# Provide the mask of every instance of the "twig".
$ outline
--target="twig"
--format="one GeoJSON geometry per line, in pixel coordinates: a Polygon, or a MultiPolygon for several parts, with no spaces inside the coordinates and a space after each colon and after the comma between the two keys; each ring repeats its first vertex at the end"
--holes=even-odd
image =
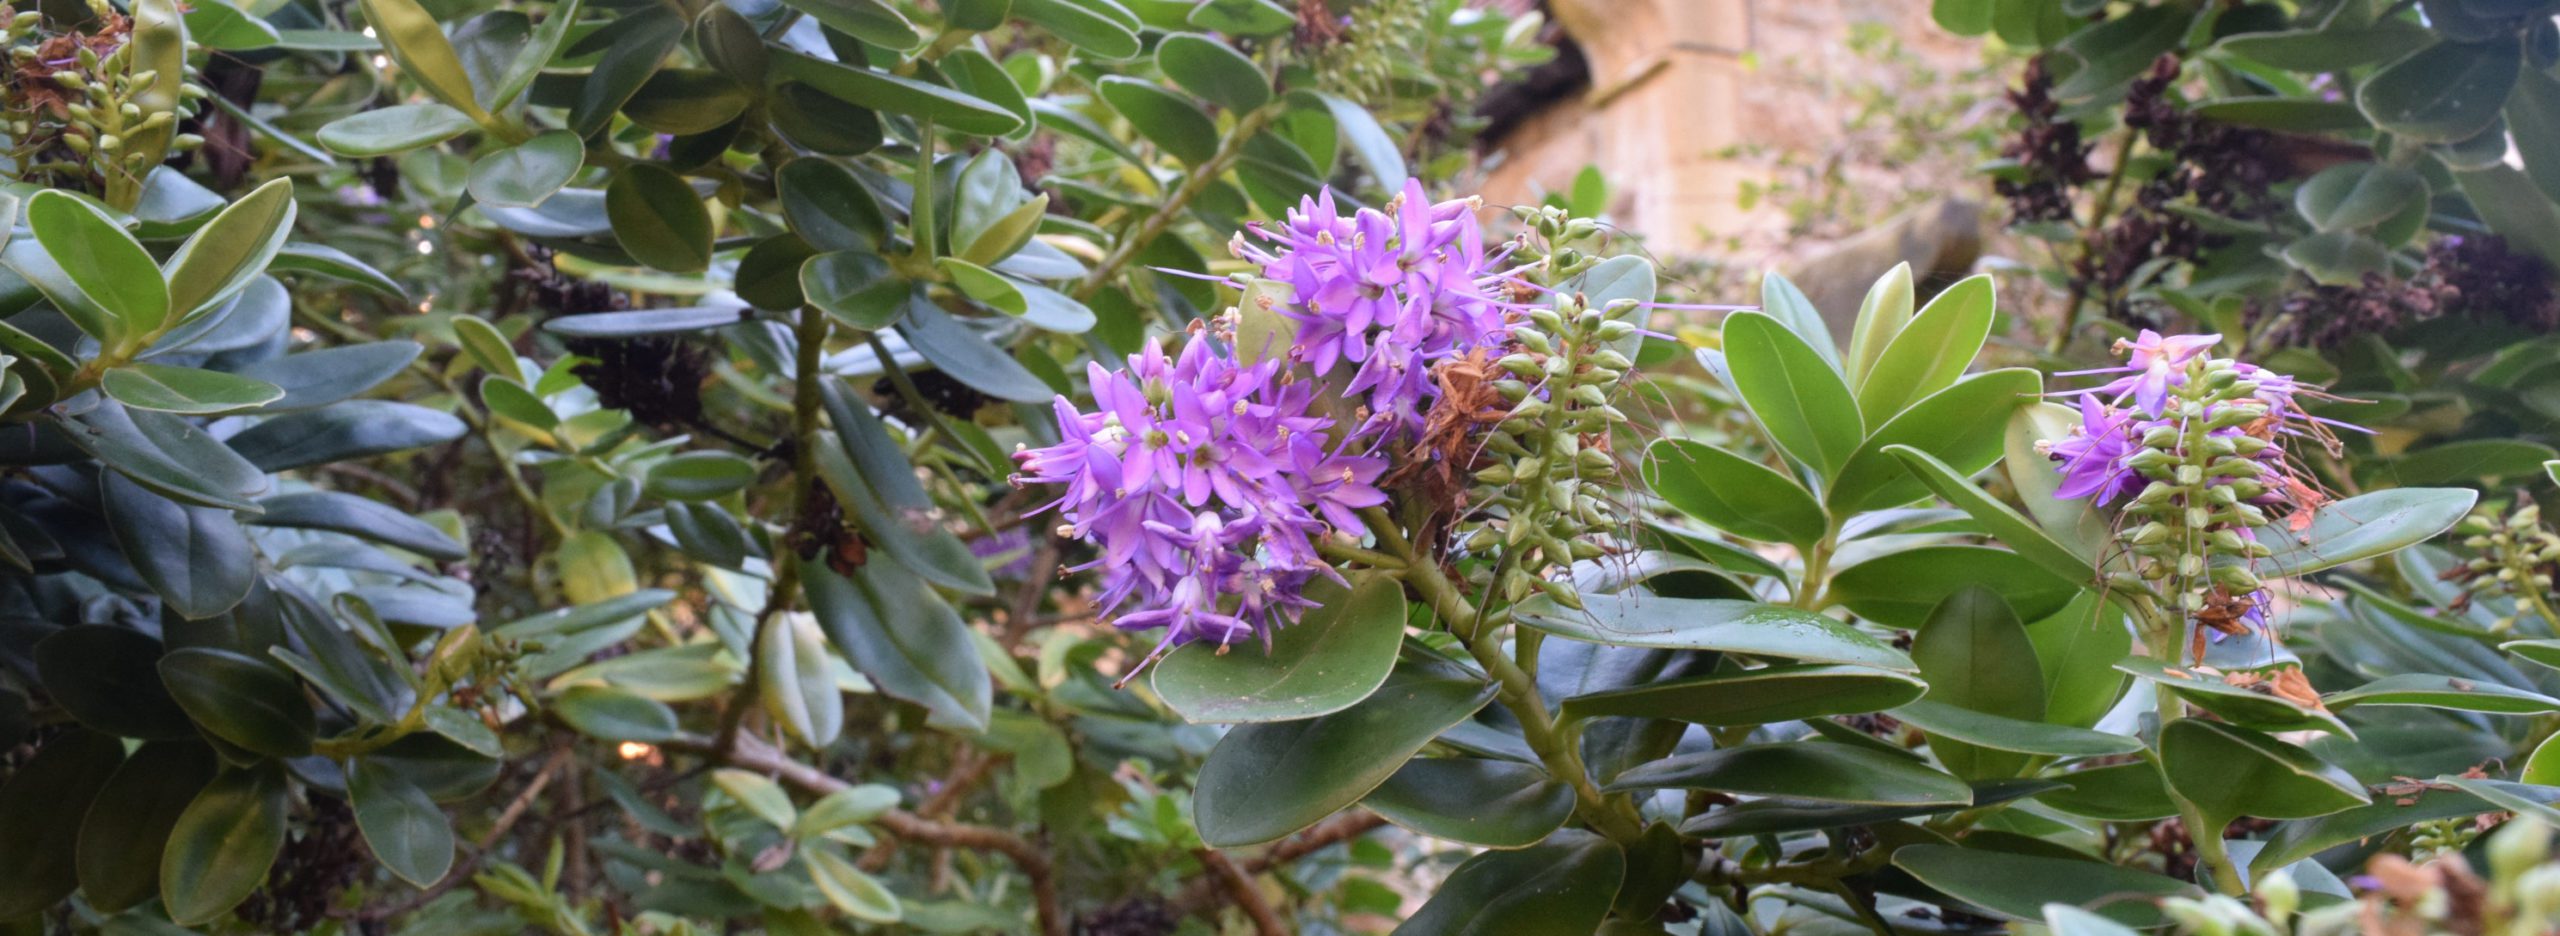
{"type": "Polygon", "coordinates": [[[1137,227],[1119,239],[1101,261],[1070,291],[1077,301],[1086,301],[1112,282],[1128,264],[1178,219],[1196,198],[1223,175],[1228,167],[1241,158],[1244,145],[1274,119],[1282,109],[1277,99],[1271,104],[1243,114],[1207,160],[1189,168],[1182,182],[1154,211],[1140,221],[1137,227]]]}
{"type": "MultiPolygon", "coordinates": [[[[879,829],[904,840],[945,847],[995,852],[1005,855],[1030,882],[1042,936],[1068,936],[1067,921],[1056,885],[1054,868],[1047,854],[1030,840],[1001,829],[931,819],[894,807],[872,820],[879,829]]],[[[708,738],[687,735],[661,743],[662,748],[717,758],[729,764],[767,774],[810,793],[823,795],[851,787],[850,783],[786,756],[783,752],[750,735],[740,735],[727,751],[714,746],[708,738]]]]}
{"type": "MultiPolygon", "coordinates": [[[[1237,867],[1248,876],[1267,872],[1327,847],[1357,838],[1386,824],[1384,817],[1364,810],[1336,815],[1272,846],[1261,855],[1246,859],[1237,867]]],[[[1192,880],[1168,902],[1168,910],[1178,917],[1212,912],[1220,905],[1222,889],[1216,880],[1206,877],[1192,880]]]]}
{"type": "Polygon", "coordinates": [[[1257,936],[1282,936],[1285,932],[1269,904],[1250,877],[1222,853],[1214,849],[1204,847],[1192,850],[1194,855],[1210,873],[1212,879],[1220,883],[1252,922],[1257,936]]]}

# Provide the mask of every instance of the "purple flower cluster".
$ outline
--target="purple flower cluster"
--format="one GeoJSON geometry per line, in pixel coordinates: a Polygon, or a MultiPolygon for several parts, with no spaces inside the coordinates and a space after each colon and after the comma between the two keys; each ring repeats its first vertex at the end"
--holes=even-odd
{"type": "Polygon", "coordinates": [[[1298,327],[1291,355],[1322,378],[1343,363],[1356,369],[1344,392],[1368,397],[1369,417],[1360,430],[1418,428],[1435,391],[1430,365],[1481,348],[1498,348],[1509,336],[1504,304],[1494,296],[1504,277],[1488,268],[1500,258],[1487,258],[1476,198],[1429,203],[1419,181],[1411,180],[1385,210],[1363,208],[1346,217],[1339,213],[1330,190],[1306,199],[1277,226],[1252,225],[1250,232],[1270,246],[1252,244],[1240,233],[1231,246],[1237,256],[1259,265],[1265,278],[1291,286],[1295,299],[1278,310],[1298,327]]]}
{"type": "MultiPolygon", "coordinates": [[[[2126,365],[2065,373],[2056,376],[2117,375],[2103,386],[2075,392],[2083,421],[2068,438],[2051,442],[2045,449],[2065,477],[2055,496],[2066,499],[2090,498],[2101,507],[2140,491],[2148,482],[2130,461],[2144,449],[2138,441],[2158,427],[2183,428],[2188,415],[2168,407],[2174,392],[2185,388],[2197,361],[2221,340],[2219,334],[2165,336],[2145,328],[2136,339],[2117,341],[2116,350],[2127,357],[2126,365]]],[[[2289,502],[2298,492],[2282,443],[2288,437],[2310,437],[2334,447],[2332,427],[2363,431],[2359,427],[2306,414],[2296,396],[2315,392],[2293,378],[2243,361],[2213,361],[2231,371],[2238,379],[2256,385],[2244,402],[2264,409],[2263,418],[2214,428],[2208,435],[2229,439],[2249,437],[2268,443],[2248,455],[2269,470],[2268,491],[2257,499],[2265,503],[2289,502]]],[[[2207,400],[2196,417],[2216,422],[2225,401],[2207,400]]]]}
{"type": "Polygon", "coordinates": [[[1332,529],[1362,530],[1356,510],[1386,501],[1376,482],[1387,466],[1382,459],[1347,454],[1328,437],[1334,420],[1310,411],[1317,393],[1313,383],[1291,379],[1279,358],[1243,365],[1202,336],[1193,336],[1175,360],[1153,339],[1120,370],[1088,365],[1095,409],[1085,413],[1063,396],[1055,401],[1062,442],[1017,453],[1016,483],[1064,484],[1064,494],[1052,505],[1067,522],[1061,533],[1096,543],[1101,555],[1073,571],[1101,569],[1105,612],[1136,605],[1115,623],[1128,630],[1165,629],[1158,652],[1200,639],[1226,646],[1268,632],[1310,604],[1300,595],[1309,578],[1335,575],[1317,553],[1314,541],[1332,529]]]}

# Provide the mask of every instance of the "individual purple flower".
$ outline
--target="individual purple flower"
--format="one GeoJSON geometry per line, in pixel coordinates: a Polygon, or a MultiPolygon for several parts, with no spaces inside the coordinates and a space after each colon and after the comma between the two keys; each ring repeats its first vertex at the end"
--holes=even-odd
{"type": "Polygon", "coordinates": [[[1271,246],[1256,245],[1240,234],[1231,246],[1238,257],[1259,265],[1265,278],[1289,285],[1294,300],[1277,308],[1298,330],[1290,355],[1322,378],[1346,363],[1354,370],[1344,392],[1367,399],[1371,415],[1363,430],[1417,428],[1437,389],[1430,377],[1431,365],[1475,349],[1499,347],[1509,337],[1505,304],[1495,298],[1495,287],[1506,279],[1489,268],[1481,225],[1475,220],[1476,199],[1430,203],[1418,180],[1411,180],[1384,210],[1363,208],[1348,216],[1340,215],[1330,190],[1308,197],[1278,225],[1250,227],[1251,233],[1271,246]]]}
{"type": "Polygon", "coordinates": [[[2082,422],[2068,438],[2053,441],[2044,447],[2047,455],[2058,462],[2065,479],[2053,495],[2065,499],[2090,498],[2093,504],[2104,506],[2139,490],[2146,480],[2124,461],[2135,449],[2131,414],[2115,410],[2096,399],[2096,394],[2083,394],[2079,400],[2082,422]]]}
{"type": "Polygon", "coordinates": [[[1063,494],[1048,506],[1066,519],[1060,533],[1096,544],[1097,558],[1070,571],[1100,570],[1102,605],[1122,629],[1165,631],[1156,653],[1201,639],[1225,646],[1283,625],[1308,605],[1299,592],[1314,575],[1336,577],[1315,547],[1331,530],[1361,531],[1357,510],[1386,501],[1376,484],[1386,467],[1382,459],[1348,453],[1332,438],[1333,420],[1314,411],[1315,388],[1288,376],[1283,359],[1244,364],[1197,335],[1173,358],[1154,340],[1117,370],[1096,363],[1087,368],[1095,408],[1082,412],[1063,396],[1056,401],[1061,440],[1045,448],[1018,450],[1016,482],[1061,485],[1063,494]]]}
{"type": "Polygon", "coordinates": [[[2219,343],[2220,334],[2164,336],[2145,328],[2136,339],[2118,339],[2113,349],[2128,356],[2127,364],[2121,366],[2063,373],[2056,376],[2073,376],[2108,373],[2124,375],[2093,391],[2110,395],[2118,406],[2129,396],[2147,416],[2159,417],[2169,389],[2182,384],[2187,363],[2219,343]]]}

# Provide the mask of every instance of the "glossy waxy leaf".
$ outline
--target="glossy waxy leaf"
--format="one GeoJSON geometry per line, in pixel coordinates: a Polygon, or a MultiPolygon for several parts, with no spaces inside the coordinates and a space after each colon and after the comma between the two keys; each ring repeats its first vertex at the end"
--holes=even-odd
{"type": "Polygon", "coordinates": [[[115,317],[114,333],[100,334],[84,321],[81,327],[104,340],[120,335],[145,335],[161,327],[169,317],[170,298],[167,284],[149,253],[114,221],[97,208],[61,190],[49,189],[34,194],[25,204],[24,219],[46,255],[56,264],[89,302],[115,317]]]}
{"type": "Polygon", "coordinates": [[[2414,706],[2499,714],[2541,714],[2560,711],[2560,700],[2534,691],[2456,677],[2430,674],[2404,673],[2388,676],[2357,688],[2326,695],[2323,700],[2332,710],[2343,710],[2355,706],[2414,706]]]}
{"type": "Polygon", "coordinates": [[[2080,770],[2054,776],[2068,788],[2039,794],[2038,801],[2069,814],[2108,821],[2152,821],[2178,814],[2179,806],[2169,795],[2167,784],[2158,767],[2146,759],[2132,762],[2080,770]]]}
{"type": "Polygon", "coordinates": [[[1648,446],[1645,464],[1645,480],[1654,492],[1683,513],[1745,539],[1808,545],[1822,538],[1829,529],[1829,517],[1812,495],[1793,479],[1776,470],[1723,449],[1692,441],[1665,439],[1648,446]]]}
{"type": "Polygon", "coordinates": [[[2047,780],[2003,779],[1973,783],[1973,798],[1969,804],[1883,804],[1843,803],[1781,797],[1764,797],[1716,809],[1684,821],[1679,829],[1683,834],[1709,838],[1756,835],[1876,825],[1913,817],[1956,813],[1965,809],[1995,805],[2059,788],[2060,784],[2047,780]]]}
{"type": "Polygon", "coordinates": [[[1931,887],[1981,909],[2019,920],[2040,920],[2045,905],[2057,903],[2083,908],[2122,925],[2150,928],[2163,920],[2152,898],[2202,895],[2195,886],[2168,877],[2100,862],[1938,845],[1914,845],[1894,852],[1893,864],[1931,887]]]}
{"type": "Polygon", "coordinates": [[[140,747],[105,782],[81,822],[75,864],[83,897],[93,907],[104,912],[118,912],[157,895],[161,856],[181,814],[217,772],[218,762],[211,749],[197,740],[157,741],[140,747]]]}
{"type": "Polygon", "coordinates": [[[842,731],[844,718],[843,694],[838,690],[823,635],[811,616],[788,615],[769,621],[756,637],[754,677],[758,680],[758,692],[767,714],[800,742],[820,750],[833,743],[842,731]]]}
{"type": "Polygon", "coordinates": [[[481,204],[525,208],[538,206],[574,178],[583,165],[585,154],[584,144],[574,133],[552,130],[523,143],[484,155],[473,163],[467,177],[468,192],[481,204]]]}
{"type": "Polygon", "coordinates": [[[679,731],[675,713],[664,703],[627,690],[607,686],[583,685],[564,689],[553,701],[554,709],[560,717],[579,732],[599,739],[614,741],[659,742],[675,737],[679,731]]]}
{"type": "Polygon", "coordinates": [[[191,802],[175,823],[160,868],[160,895],[170,918],[184,924],[201,924],[225,914],[260,888],[283,845],[287,826],[287,781],[282,767],[273,761],[252,767],[227,771],[214,778],[191,802]]]}
{"type": "Polygon", "coordinates": [[[1873,420],[1886,421],[1918,401],[1955,383],[1978,355],[1995,319],[1993,283],[1988,275],[1976,275],[1944,289],[1894,334],[1864,373],[1857,387],[1858,408],[1873,420]]]}
{"type": "Polygon", "coordinates": [[[909,21],[890,4],[877,0],[788,0],[786,5],[805,13],[828,27],[871,44],[899,52],[912,51],[923,44],[924,38],[909,21]]]}
{"type": "Polygon", "coordinates": [[[1771,666],[1753,670],[1719,673],[1567,698],[1561,708],[1566,721],[1608,716],[1631,716],[1659,718],[1716,726],[1767,724],[1824,716],[1867,713],[1892,708],[1918,699],[1928,688],[1917,677],[1861,666],[1804,664],[1771,666]]]}
{"type": "Polygon", "coordinates": [[[1405,828],[1436,838],[1493,848],[1518,848],[1535,844],[1561,828],[1575,807],[1572,788],[1549,777],[1541,767],[1509,761],[1460,758],[1420,758],[1409,761],[1362,801],[1363,805],[1405,828]]]}
{"type": "Polygon", "coordinates": [[[461,436],[467,429],[457,417],[427,407],[384,400],[359,399],[275,417],[238,433],[226,441],[231,449],[261,470],[274,472],[440,444],[461,436]]]}
{"type": "Polygon", "coordinates": [[[1888,507],[1925,497],[1929,489],[1891,450],[1907,446],[1941,460],[1957,473],[1968,476],[1987,467],[2002,456],[2005,433],[2005,413],[2032,402],[2042,391],[2041,377],[2030,369],[2010,368],[1974,375],[1919,400],[1886,421],[1856,447],[1826,495],[1826,505],[1838,515],[1888,507]]]}
{"type": "Polygon", "coordinates": [[[348,790],[359,830],[373,853],[395,874],[414,885],[425,888],[444,878],[453,865],[455,838],[452,824],[424,791],[384,763],[360,757],[351,760],[347,773],[348,790]]]}
{"type": "Polygon", "coordinates": [[[1229,731],[1210,752],[1196,780],[1193,807],[1202,839],[1214,847],[1236,847],[1271,841],[1308,826],[1370,794],[1422,746],[1484,706],[1494,695],[1494,686],[1464,675],[1410,669],[1397,672],[1366,700],[1347,709],[1313,719],[1241,725],[1229,731]]]}
{"type": "Polygon", "coordinates": [[[231,203],[184,242],[166,264],[170,323],[182,322],[234,297],[267,268],[291,232],[297,212],[292,180],[276,178],[231,203]]]}
{"type": "Polygon", "coordinates": [[[296,680],[276,665],[232,651],[207,647],[187,647],[163,655],[157,666],[172,698],[209,734],[250,751],[283,759],[310,754],[316,729],[314,712],[296,680]]]}
{"type": "Polygon", "coordinates": [[[1966,512],[1996,538],[2016,552],[2066,580],[2095,579],[2095,569],[2091,565],[2047,534],[2035,523],[1970,482],[1965,475],[1928,452],[1912,446],[1898,445],[1886,448],[1885,453],[1901,460],[1930,490],[1966,512]]]}
{"type": "Polygon", "coordinates": [[[1961,806],[1973,804],[1973,789],[1962,780],[1908,758],[1862,746],[1817,741],[1753,744],[1675,756],[1627,770],[1605,787],[1610,790],[1686,789],[1837,803],[1892,805],[1961,806]]]}
{"type": "Polygon", "coordinates": [[[2355,104],[2376,127],[2419,142],[2449,143],[2469,138],[2495,122],[2516,83],[2522,65],[2519,45],[2511,39],[2474,44],[2442,41],[2381,67],[2358,88],[2355,104]]]}
{"type": "Polygon", "coordinates": [[[1407,608],[1399,581],[1386,576],[1362,577],[1347,595],[1326,592],[1298,623],[1278,630],[1268,651],[1258,646],[1219,646],[1199,641],[1173,651],[1153,667],[1154,690],[1174,710],[1193,723],[1289,721],[1340,712],[1366,698],[1387,679],[1402,645],[1407,608]]]}
{"type": "Polygon", "coordinates": [[[938,125],[963,133],[991,135],[1009,134],[1023,123],[1020,117],[996,104],[939,85],[868,69],[833,63],[790,52],[777,52],[771,60],[774,73],[802,83],[837,99],[869,109],[934,120],[938,125]]]}
{"type": "Polygon", "coordinates": [[[923,705],[942,723],[979,732],[987,727],[993,684],[970,636],[967,624],[920,580],[896,563],[875,561],[866,564],[849,577],[815,565],[803,570],[804,590],[821,627],[846,658],[885,693],[923,705]]]}
{"type": "Polygon", "coordinates": [[[75,854],[84,815],[125,757],[121,746],[114,738],[74,727],[50,739],[33,757],[16,769],[0,791],[0,840],[11,844],[0,852],[0,918],[23,918],[51,908],[78,887],[75,854]]]}
{"type": "Polygon", "coordinates": [[[373,389],[400,372],[423,351],[418,343],[407,341],[380,341],[318,349],[288,354],[239,368],[234,373],[279,387],[285,394],[263,407],[270,412],[312,408],[337,402],[373,389]]]}
{"type": "Polygon", "coordinates": [[[66,433],[71,441],[105,465],[158,494],[187,504],[251,511],[256,509],[250,498],[264,492],[270,485],[265,473],[193,423],[170,414],[128,409],[120,404],[110,403],[93,408],[77,420],[77,428],[66,433]]]}
{"type": "Polygon", "coordinates": [[[440,561],[458,561],[467,555],[465,548],[442,530],[380,502],[350,494],[330,491],[310,491],[272,497],[259,502],[264,512],[253,522],[265,526],[324,530],[345,534],[410,551],[440,561]]]}
{"type": "Polygon", "coordinates": [[[1135,58],[1142,51],[1134,22],[1124,23],[1073,0],[1012,0],[1013,15],[1034,23],[1086,53],[1101,59],[1117,61],[1135,58]]]}
{"type": "Polygon", "coordinates": [[[2278,819],[2302,819],[2341,811],[2370,802],[2361,785],[2343,771],[2322,761],[2304,749],[2256,731],[2203,719],[2185,718],[2172,721],[2162,731],[2160,743],[2163,770],[2172,789],[2214,822],[2245,816],[2278,819]]]}
{"type": "Polygon", "coordinates": [[[809,869],[813,881],[829,902],[851,918],[873,923],[897,923],[903,918],[903,908],[896,894],[875,878],[831,851],[819,849],[809,852],[809,869]]]}
{"type": "Polygon", "coordinates": [[[543,325],[545,331],[571,338],[623,338],[699,331],[736,324],[752,319],[752,310],[744,307],[708,306],[593,313],[563,316],[546,321],[543,325]]]}
{"type": "Polygon", "coordinates": [[[1600,928],[1626,877],[1626,858],[1617,845],[1604,838],[1581,831],[1566,831],[1528,849],[1483,852],[1459,865],[1425,905],[1392,932],[1397,936],[1584,936],[1600,928]]]}
{"type": "Polygon", "coordinates": [[[794,233],[818,252],[858,250],[876,252],[887,238],[888,222],[875,199],[867,192],[852,171],[836,161],[814,157],[791,160],[776,173],[775,183],[785,219],[794,233]]]}
{"type": "Polygon", "coordinates": [[[401,70],[438,100],[476,118],[482,114],[469,74],[435,16],[414,0],[361,0],[364,15],[383,47],[401,70]]]}
{"type": "Polygon", "coordinates": [[[1566,609],[1540,597],[1521,604],[1517,613],[1521,624],[1563,638],[1612,645],[1709,650],[1814,663],[1840,663],[1907,672],[1915,668],[1907,656],[1862,631],[1825,616],[1777,605],[1744,600],[1668,598],[1644,594],[1585,595],[1586,610],[1566,609]]]}
{"type": "Polygon", "coordinates": [[[163,650],[162,642],[137,631],[109,625],[77,625],[56,631],[35,644],[33,655],[37,673],[55,705],[89,728],[115,736],[159,739],[182,738],[192,734],[192,724],[163,686],[155,665],[163,650]]]}
{"type": "Polygon", "coordinates": [[[343,156],[360,158],[393,155],[443,142],[474,128],[475,124],[469,115],[443,104],[417,103],[369,109],[332,122],[320,128],[316,135],[317,141],[330,152],[343,156]]]}
{"type": "MultiPolygon", "coordinates": [[[[2509,808],[2486,800],[2474,793],[2448,784],[2443,786],[2430,785],[2405,796],[2381,799],[2366,805],[2303,821],[2281,824],[2249,865],[2252,877],[2290,865],[2334,846],[2392,832],[2418,823],[2504,811],[2509,808]]],[[[2560,789],[2515,785],[2515,792],[2545,805],[2560,799],[2560,789]]]]}
{"type": "Polygon", "coordinates": [[[1187,163],[1195,165],[1208,161],[1217,151],[1219,135],[1215,122],[1188,99],[1147,81],[1121,76],[1103,78],[1098,90],[1101,96],[1148,140],[1164,151],[1187,163]]]}
{"type": "Polygon", "coordinates": [[[259,380],[217,371],[137,362],[108,371],[101,381],[101,390],[132,408],[198,416],[215,415],[253,410],[284,397],[283,389],[259,380]]]}
{"type": "Polygon", "coordinates": [[[1866,436],[1858,405],[1837,371],[1807,343],[1773,317],[1752,311],[1729,315],[1724,327],[1725,353],[1734,387],[1775,443],[1788,454],[1826,477],[1836,476],[1866,436]]]}
{"type": "Polygon", "coordinates": [[[2142,749],[2138,738],[1979,712],[1926,698],[1893,710],[1888,714],[1933,736],[1941,736],[1978,747],[2010,752],[2057,757],[2092,757],[2128,754],[2142,749]]]}
{"type": "Polygon", "coordinates": [[[929,303],[911,300],[897,330],[919,354],[944,373],[988,395],[1015,402],[1048,403],[1057,392],[1009,355],[957,319],[929,303]]]}
{"type": "Polygon", "coordinates": [[[707,267],[712,249],[713,224],[700,196],[678,174],[659,166],[644,163],[628,166],[618,172],[606,190],[605,208],[616,240],[634,258],[651,267],[670,272],[699,272],[707,267]]]}
{"type": "Polygon", "coordinates": [[[136,570],[173,612],[189,619],[209,618],[230,609],[246,597],[255,578],[257,557],[234,512],[228,508],[191,505],[167,499],[118,473],[101,474],[99,496],[105,510],[107,526],[136,570]]]}
{"type": "Polygon", "coordinates": [[[2352,732],[2332,714],[2274,694],[2269,676],[2253,673],[2226,673],[2193,667],[2174,667],[2147,657],[2133,657],[2116,663],[2117,670],[2149,681],[2191,703],[2237,724],[2270,732],[2323,729],[2352,737],[2352,732]]]}
{"type": "Polygon", "coordinates": [[[1159,69],[1187,92],[1239,113],[1254,110],[1270,100],[1272,95],[1270,82],[1252,61],[1229,45],[1207,36],[1189,33],[1179,33],[1158,41],[1155,54],[1159,69]]]}
{"type": "Polygon", "coordinates": [[[2310,526],[2298,532],[2288,527],[2258,527],[2257,540],[2273,548],[2273,555],[2256,563],[2255,570],[2264,577],[2296,576],[2383,555],[2432,539],[2450,528],[2471,510],[2478,493],[2460,488],[2403,488],[2358,495],[2318,507],[2310,526]]]}
{"type": "Polygon", "coordinates": [[[1945,545],[1919,547],[1887,553],[1841,570],[1833,580],[1832,594],[1862,618],[1895,627],[1917,628],[1942,600],[1968,587],[1993,588],[2021,617],[2040,618],[2060,609],[2082,590],[2078,584],[2060,579],[2016,552],[1984,546],[1945,545]]]}

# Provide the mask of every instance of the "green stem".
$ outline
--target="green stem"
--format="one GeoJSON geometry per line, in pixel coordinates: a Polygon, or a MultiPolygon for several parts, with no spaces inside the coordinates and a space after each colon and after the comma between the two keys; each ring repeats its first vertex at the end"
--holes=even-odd
{"type": "Polygon", "coordinates": [[[1222,139],[1216,151],[1206,161],[1189,168],[1182,181],[1153,212],[1139,222],[1137,227],[1115,242],[1111,250],[1070,292],[1075,299],[1083,302],[1111,283],[1128,264],[1186,211],[1189,205],[1241,157],[1244,145],[1275,118],[1283,106],[1276,98],[1274,102],[1243,115],[1222,139]]]}
{"type": "Polygon", "coordinates": [[[920,119],[917,143],[917,164],[913,174],[912,187],[915,194],[912,200],[910,231],[913,240],[911,257],[913,261],[929,267],[935,255],[935,199],[934,160],[936,147],[935,128],[931,117],[920,119]]]}
{"type": "MultiPolygon", "coordinates": [[[[2228,852],[2222,836],[2223,826],[2208,821],[2194,803],[2172,791],[2170,796],[2178,805],[2182,822],[2196,851],[2199,865],[2216,890],[2224,894],[2237,897],[2246,894],[2247,884],[2228,852]]],[[[2146,751],[2145,756],[2157,767],[2161,765],[2157,751],[2146,751]]]]}

